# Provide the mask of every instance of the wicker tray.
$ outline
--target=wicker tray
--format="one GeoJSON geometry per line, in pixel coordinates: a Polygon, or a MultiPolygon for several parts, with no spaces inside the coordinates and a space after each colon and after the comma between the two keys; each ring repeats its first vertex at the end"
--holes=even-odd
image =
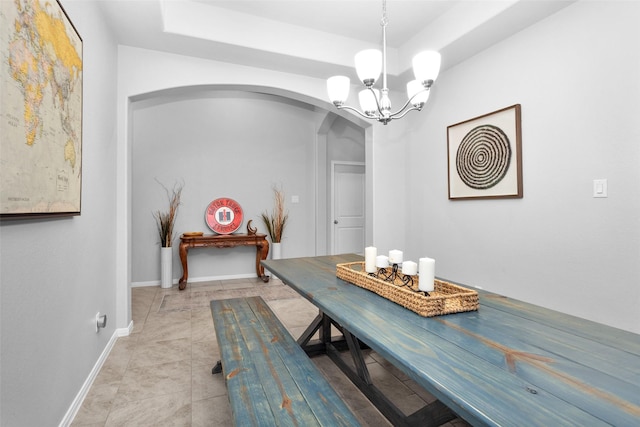
{"type": "MultiPolygon", "coordinates": [[[[427,295],[417,292],[418,286],[418,276],[413,277],[413,287],[403,286],[401,280],[397,279],[394,284],[368,275],[364,269],[364,262],[350,262],[336,265],[336,277],[371,291],[425,317],[429,317],[447,314],[477,310],[479,303],[478,292],[443,281],[435,279],[434,290],[427,295]]],[[[390,266],[387,270],[391,270],[390,266]]]]}

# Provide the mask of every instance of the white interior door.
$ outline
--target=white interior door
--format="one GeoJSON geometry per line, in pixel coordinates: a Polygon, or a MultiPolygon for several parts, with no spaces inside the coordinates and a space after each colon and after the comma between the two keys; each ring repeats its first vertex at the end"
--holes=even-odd
{"type": "Polygon", "coordinates": [[[331,244],[332,254],[352,253],[363,254],[365,241],[365,167],[364,163],[342,162],[332,162],[332,217],[330,226],[332,227],[332,246],[331,244]]]}

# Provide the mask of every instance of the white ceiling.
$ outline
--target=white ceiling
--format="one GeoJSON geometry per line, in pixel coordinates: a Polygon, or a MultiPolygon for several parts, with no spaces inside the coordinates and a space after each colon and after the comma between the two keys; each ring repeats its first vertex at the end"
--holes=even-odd
{"type": "MultiPolygon", "coordinates": [[[[120,44],[247,65],[322,78],[344,73],[355,79],[352,56],[361,49],[381,46],[381,33],[382,0],[102,0],[100,4],[120,44]]],[[[442,53],[444,70],[565,7],[576,0],[387,0],[387,18],[388,71],[392,88],[396,81],[409,80],[412,56],[421,50],[434,49],[442,53]]]]}
{"type": "MultiPolygon", "coordinates": [[[[382,0],[326,0],[322,1],[302,0],[280,0],[276,1],[242,0],[219,1],[215,0],[192,0],[202,3],[218,7],[304,27],[363,41],[379,41],[381,36],[382,0]]],[[[402,0],[387,0],[387,9],[389,46],[397,47],[420,31],[431,21],[444,13],[461,1],[447,0],[430,1],[402,0]]]]}

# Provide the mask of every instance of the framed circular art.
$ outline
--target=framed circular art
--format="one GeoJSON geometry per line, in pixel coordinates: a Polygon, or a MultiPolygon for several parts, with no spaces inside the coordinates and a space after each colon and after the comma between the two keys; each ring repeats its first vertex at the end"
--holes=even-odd
{"type": "Polygon", "coordinates": [[[523,198],[522,172],[521,109],[520,103],[509,107],[449,126],[447,130],[448,158],[448,183],[450,200],[499,198],[523,198]]]}
{"type": "Polygon", "coordinates": [[[221,234],[230,234],[239,229],[243,221],[243,211],[239,203],[232,199],[228,198],[219,198],[212,201],[208,206],[205,212],[205,220],[209,228],[216,233],[221,234]]]}

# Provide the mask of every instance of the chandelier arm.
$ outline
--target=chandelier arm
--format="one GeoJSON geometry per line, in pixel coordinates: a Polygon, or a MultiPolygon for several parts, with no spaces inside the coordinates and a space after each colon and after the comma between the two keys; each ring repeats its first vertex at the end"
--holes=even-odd
{"type": "Polygon", "coordinates": [[[400,110],[390,116],[389,120],[394,120],[403,118],[408,112],[416,110],[421,112],[422,108],[423,107],[419,107],[413,106],[412,107],[405,110],[400,110]]]}
{"type": "Polygon", "coordinates": [[[415,93],[414,94],[407,102],[407,104],[411,102],[416,96],[424,92],[430,91],[430,87],[425,87],[425,88],[415,93]]]}
{"type": "MultiPolygon", "coordinates": [[[[378,96],[376,96],[375,89],[374,91],[373,87],[369,87],[366,89],[369,89],[373,96],[375,100],[377,109],[380,115],[380,116],[384,116],[383,111],[382,113],[382,108],[379,101],[378,96]]],[[[372,116],[368,116],[366,117],[372,118],[372,116]]]]}
{"type": "MultiPolygon", "coordinates": [[[[397,116],[402,113],[403,113],[406,108],[410,105],[412,101],[415,97],[423,92],[430,90],[426,88],[416,93],[412,96],[412,97],[408,99],[402,107],[398,110],[390,115],[391,118],[399,118],[404,117],[405,114],[406,116],[406,112],[398,117],[395,116],[397,116]]],[[[413,110],[420,110],[423,108],[421,107],[417,107],[413,106],[410,110],[407,110],[407,112],[413,110]]]]}
{"type": "MultiPolygon", "coordinates": [[[[411,99],[410,99],[403,105],[404,106],[395,112],[390,114],[390,117],[393,118],[399,118],[405,115],[403,114],[402,114],[405,110],[410,104],[411,99]],[[399,117],[396,116],[400,115],[401,114],[403,115],[399,117]]],[[[412,106],[411,110],[412,109],[417,109],[417,107],[412,106]]]]}
{"type": "Polygon", "coordinates": [[[356,113],[364,118],[369,119],[376,119],[377,121],[378,117],[377,116],[373,116],[367,115],[359,110],[353,107],[346,105],[342,105],[337,108],[340,109],[350,110],[356,113]]]}

